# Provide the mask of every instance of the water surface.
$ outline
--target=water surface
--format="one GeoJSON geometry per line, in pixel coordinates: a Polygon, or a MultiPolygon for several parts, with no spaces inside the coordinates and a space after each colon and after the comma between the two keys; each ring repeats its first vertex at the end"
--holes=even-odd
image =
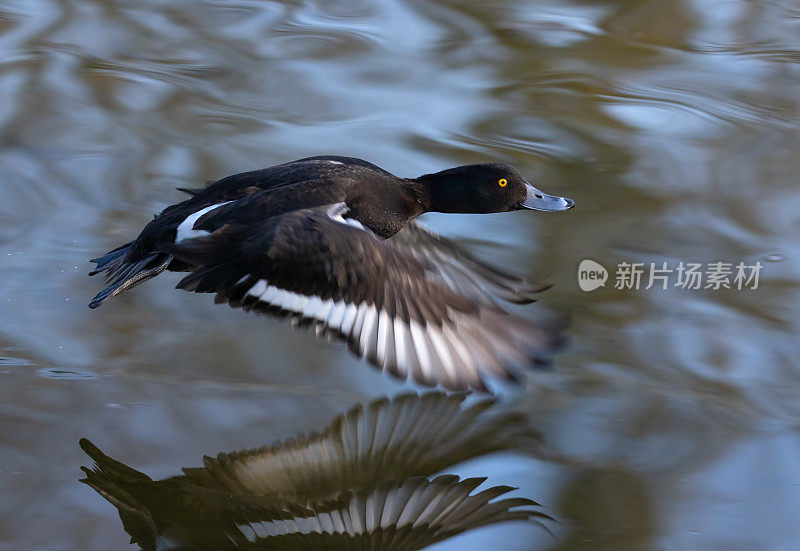
{"type": "Polygon", "coordinates": [[[177,275],[164,275],[92,312],[86,306],[102,282],[87,277],[88,259],[132,238],[154,213],[181,197],[174,188],[311,155],[330,153],[362,157],[404,177],[460,164],[497,160],[516,164],[541,190],[574,198],[578,206],[566,214],[428,215],[428,224],[508,269],[556,283],[538,304],[519,310],[527,316],[546,309],[572,312],[572,346],[551,372],[533,374],[528,387],[507,394],[546,438],[547,456],[506,453],[477,459],[456,469],[461,476],[488,475],[491,483],[517,486],[559,520],[555,538],[524,522],[484,528],[439,545],[441,549],[794,549],[800,537],[799,365],[800,175],[800,11],[794,1],[703,0],[575,2],[471,1],[225,2],[20,0],[3,2],[0,14],[0,348],[0,549],[127,549],[127,538],[112,507],[76,480],[86,459],[76,442],[85,435],[110,454],[155,477],[164,478],[216,451],[250,448],[316,428],[350,405],[408,388],[373,371],[347,353],[285,325],[212,304],[210,297],[174,291],[177,275]],[[577,264],[588,257],[612,269],[620,262],[763,262],[757,290],[616,290],[612,284],[587,294],[577,287],[577,264]]]}

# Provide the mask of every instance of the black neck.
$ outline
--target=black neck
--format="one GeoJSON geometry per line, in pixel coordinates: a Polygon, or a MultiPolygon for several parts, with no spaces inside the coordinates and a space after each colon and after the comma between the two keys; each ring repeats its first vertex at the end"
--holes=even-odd
{"type": "Polygon", "coordinates": [[[441,172],[421,176],[411,181],[416,185],[417,201],[424,208],[424,212],[457,213],[464,213],[473,212],[473,209],[469,203],[468,199],[470,183],[454,169],[449,169],[441,172]]]}

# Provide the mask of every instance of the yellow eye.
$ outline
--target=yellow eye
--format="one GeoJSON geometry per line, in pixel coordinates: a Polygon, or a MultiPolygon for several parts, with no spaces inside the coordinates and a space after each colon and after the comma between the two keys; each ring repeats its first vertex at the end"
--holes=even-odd
{"type": "Polygon", "coordinates": [[[506,187],[508,182],[507,181],[505,178],[503,178],[498,181],[498,185],[501,187],[506,187]]]}

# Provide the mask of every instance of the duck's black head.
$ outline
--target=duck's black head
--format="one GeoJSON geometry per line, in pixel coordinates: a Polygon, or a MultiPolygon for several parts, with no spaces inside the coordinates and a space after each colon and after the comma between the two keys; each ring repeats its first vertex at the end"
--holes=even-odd
{"type": "Polygon", "coordinates": [[[545,194],[528,183],[518,170],[508,164],[493,163],[487,164],[466,165],[419,177],[417,181],[422,184],[429,203],[428,210],[435,212],[458,213],[492,213],[528,209],[546,211],[561,211],[574,207],[574,202],[570,199],[545,194]]]}

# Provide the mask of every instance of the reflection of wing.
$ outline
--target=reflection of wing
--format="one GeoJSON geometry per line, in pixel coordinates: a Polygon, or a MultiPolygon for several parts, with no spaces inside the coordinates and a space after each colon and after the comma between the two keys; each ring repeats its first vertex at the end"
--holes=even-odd
{"type": "MultiPolygon", "coordinates": [[[[236,546],[240,549],[265,549],[392,550],[403,551],[420,549],[468,530],[505,521],[537,519],[552,520],[549,516],[529,508],[537,503],[525,498],[495,499],[514,489],[506,486],[492,487],[470,495],[485,479],[475,478],[460,481],[457,476],[446,475],[430,480],[424,477],[413,478],[400,482],[385,482],[373,489],[357,492],[349,492],[335,501],[310,506],[308,510],[290,509],[280,516],[273,510],[260,511],[254,508],[243,515],[248,522],[238,522],[237,527],[248,543],[236,546]]],[[[239,540],[239,534],[234,534],[231,539],[239,540]]]]}
{"type": "Polygon", "coordinates": [[[358,406],[338,417],[322,432],[254,450],[220,454],[214,459],[205,457],[205,469],[184,469],[188,478],[196,483],[238,492],[272,495],[298,502],[328,498],[347,488],[366,487],[388,479],[395,480],[413,476],[434,474],[449,466],[468,459],[504,449],[535,448],[540,440],[521,414],[510,412],[495,414],[490,410],[492,400],[465,405],[463,396],[433,392],[419,397],[413,394],[375,401],[366,406],[358,406]]]}
{"type": "Polygon", "coordinates": [[[94,469],[83,468],[87,478],[82,479],[116,507],[132,542],[146,551],[161,549],[159,542],[166,540],[170,549],[189,551],[208,550],[358,550],[371,549],[406,551],[419,549],[474,528],[511,520],[531,520],[546,528],[541,522],[552,518],[533,508],[539,504],[525,498],[498,498],[514,489],[507,486],[490,487],[472,494],[485,478],[460,479],[456,476],[444,475],[431,480],[426,477],[414,477],[399,482],[385,481],[371,488],[345,492],[336,499],[302,505],[249,494],[233,494],[198,486],[176,479],[156,481],[104,455],[85,439],[81,444],[97,463],[94,469]],[[132,479],[121,468],[138,474],[132,479]]]}
{"type": "MultiPolygon", "coordinates": [[[[512,366],[536,362],[560,342],[554,332],[538,324],[508,314],[489,301],[466,296],[446,284],[442,271],[428,262],[423,262],[369,231],[340,222],[343,204],[299,210],[271,217],[259,223],[237,224],[235,209],[214,215],[217,230],[206,236],[183,240],[164,249],[198,269],[182,280],[178,287],[194,292],[217,292],[217,300],[248,310],[286,316],[316,325],[325,333],[344,339],[355,353],[392,374],[431,386],[439,384],[454,390],[485,389],[483,375],[513,378],[512,366]]],[[[486,268],[482,273],[475,281],[490,281],[486,268]]],[[[448,275],[456,268],[446,268],[448,275]]]]}
{"type": "Polygon", "coordinates": [[[323,432],[258,450],[219,455],[217,459],[206,458],[206,469],[184,469],[185,475],[157,481],[106,455],[84,438],[79,444],[95,463],[93,469],[83,467],[84,481],[117,508],[125,529],[144,551],[156,551],[164,539],[175,550],[288,550],[303,549],[336,550],[415,550],[474,528],[511,520],[532,520],[538,523],[551,518],[535,509],[536,503],[524,498],[500,498],[513,488],[498,486],[476,491],[485,478],[460,479],[453,475],[426,477],[455,463],[498,450],[539,445],[538,438],[521,414],[492,411],[492,400],[464,406],[465,397],[435,392],[421,397],[406,395],[391,400],[381,399],[337,417],[323,432]]]}
{"type": "Polygon", "coordinates": [[[449,287],[463,295],[478,301],[490,301],[493,296],[513,303],[526,304],[535,301],[534,294],[548,289],[551,285],[537,285],[516,276],[502,272],[496,268],[475,258],[465,249],[456,243],[431,231],[417,221],[411,221],[405,228],[390,238],[393,245],[407,252],[422,262],[434,267],[449,287]]]}

